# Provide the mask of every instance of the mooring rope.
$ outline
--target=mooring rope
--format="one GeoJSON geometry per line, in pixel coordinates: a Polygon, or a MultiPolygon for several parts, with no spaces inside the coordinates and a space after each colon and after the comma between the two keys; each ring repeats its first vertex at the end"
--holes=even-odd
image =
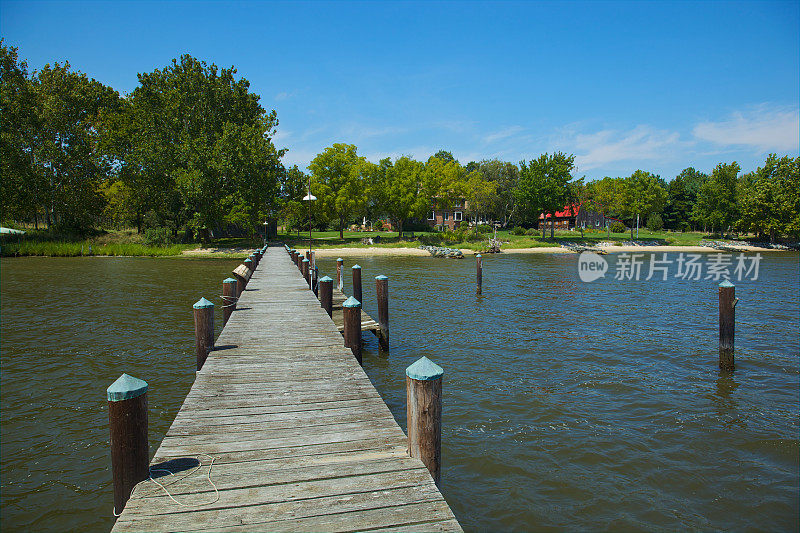
{"type": "MultiPolygon", "coordinates": [[[[203,466],[200,460],[200,456],[204,456],[210,459],[209,468],[206,477],[209,483],[213,487],[215,494],[215,498],[209,502],[201,503],[186,504],[176,500],[166,487],[166,486],[155,480],[152,476],[152,472],[166,472],[172,476],[177,474],[166,468],[149,468],[149,477],[136,485],[132,490],[129,499],[132,498],[137,488],[147,481],[151,481],[160,487],[173,502],[181,506],[188,507],[200,507],[210,505],[218,501],[220,497],[218,489],[211,478],[211,473],[215,458],[207,454],[202,453],[195,456],[199,464],[187,474],[179,479],[178,481],[185,479],[191,476],[203,466]]],[[[111,511],[116,518],[122,515],[116,513],[116,508],[111,511]]]]}
{"type": "Polygon", "coordinates": [[[221,306],[224,308],[227,307],[231,307],[235,306],[238,300],[238,297],[223,295],[220,296],[223,301],[232,301],[233,303],[221,306]]]}

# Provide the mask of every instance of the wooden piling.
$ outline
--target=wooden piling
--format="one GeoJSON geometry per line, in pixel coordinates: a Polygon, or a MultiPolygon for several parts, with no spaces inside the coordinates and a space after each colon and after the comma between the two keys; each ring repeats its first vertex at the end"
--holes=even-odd
{"type": "Polygon", "coordinates": [[[114,515],[120,514],[125,506],[135,485],[149,477],[148,415],[147,406],[147,394],[148,386],[146,382],[123,373],[107,390],[108,410],[110,434],[114,505],[114,515]]]}
{"type": "Polygon", "coordinates": [[[360,365],[362,364],[361,337],[361,303],[355,298],[351,296],[343,303],[344,341],[344,346],[350,348],[353,354],[360,365]]]}
{"type": "Polygon", "coordinates": [[[719,300],[719,366],[722,371],[731,371],[735,370],[734,359],[735,314],[735,306],[738,300],[735,297],[735,286],[729,281],[726,280],[719,284],[718,292],[719,300]]]}
{"type": "Polygon", "coordinates": [[[441,413],[442,379],[443,369],[424,356],[406,369],[407,408],[408,452],[410,456],[421,459],[428,469],[436,484],[439,485],[441,469],[441,413]]]}
{"type": "Polygon", "coordinates": [[[337,260],[337,286],[338,290],[343,292],[343,278],[344,274],[343,265],[343,258],[339,257],[337,260]]]}
{"type": "Polygon", "coordinates": [[[251,275],[255,268],[252,259],[248,258],[243,261],[243,263],[251,273],[251,275]]]}
{"type": "Polygon", "coordinates": [[[477,295],[482,295],[482,255],[477,253],[476,258],[476,273],[477,287],[476,291],[477,295]]]}
{"type": "Polygon", "coordinates": [[[194,313],[195,331],[197,370],[201,370],[209,352],[213,349],[214,343],[214,304],[206,299],[202,298],[193,305],[194,313]]]}
{"type": "Polygon", "coordinates": [[[311,287],[310,266],[310,262],[308,258],[304,258],[302,261],[302,274],[308,285],[310,289],[311,287]]]}
{"type": "Polygon", "coordinates": [[[389,352],[389,324],[388,301],[388,277],[384,275],[380,275],[375,277],[376,283],[376,294],[378,306],[378,315],[379,329],[378,333],[379,345],[380,351],[389,352]]]}
{"type": "MultiPolygon", "coordinates": [[[[311,272],[311,287],[314,294],[318,297],[318,270],[316,266],[313,266],[311,272]]],[[[313,260],[313,254],[312,257],[313,260]]]]}
{"type": "Polygon", "coordinates": [[[363,297],[362,288],[362,274],[361,267],[357,264],[352,267],[352,284],[353,296],[357,301],[362,302],[362,295],[363,297]]]}
{"type": "Polygon", "coordinates": [[[319,287],[318,296],[322,307],[331,318],[332,316],[332,303],[333,285],[333,281],[329,276],[325,276],[319,280],[319,287]]]}
{"type": "Polygon", "coordinates": [[[222,294],[223,310],[223,326],[226,324],[230,316],[235,309],[238,298],[237,289],[237,280],[234,278],[226,278],[223,282],[222,294]]]}

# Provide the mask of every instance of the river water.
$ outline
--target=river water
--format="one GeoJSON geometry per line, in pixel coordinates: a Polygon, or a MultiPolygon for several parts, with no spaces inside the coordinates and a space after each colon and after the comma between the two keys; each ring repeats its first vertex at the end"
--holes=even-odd
{"type": "MultiPolygon", "coordinates": [[[[590,530],[797,530],[800,511],[798,426],[800,398],[798,254],[763,254],[758,280],[737,281],[736,372],[722,375],[717,368],[717,282],[713,280],[624,281],[612,279],[617,256],[609,254],[611,275],[587,284],[578,279],[576,254],[493,255],[484,258],[484,295],[475,296],[474,259],[358,258],[364,273],[364,308],[376,316],[373,275],[390,276],[391,354],[379,355],[375,339],[365,335],[364,369],[405,429],[405,368],[423,354],[444,367],[443,466],[441,489],[465,530],[539,531],[590,530]]],[[[108,531],[113,524],[105,388],[124,371],[149,382],[150,440],[154,452],[190,388],[194,372],[192,303],[203,296],[220,303],[221,281],[237,263],[232,261],[134,258],[11,258],[0,261],[2,326],[0,371],[2,459],[0,527],[5,531],[108,531]]],[[[334,260],[319,259],[321,271],[334,277],[334,260]]]]}

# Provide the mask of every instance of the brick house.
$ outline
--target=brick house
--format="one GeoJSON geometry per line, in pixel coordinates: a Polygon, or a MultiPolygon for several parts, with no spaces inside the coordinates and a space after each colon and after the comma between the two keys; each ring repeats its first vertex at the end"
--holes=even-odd
{"type": "Polygon", "coordinates": [[[548,229],[552,224],[557,229],[568,230],[576,227],[593,228],[598,229],[605,228],[606,224],[617,220],[602,213],[602,209],[596,203],[589,201],[565,206],[561,211],[557,211],[553,216],[542,213],[539,218],[540,228],[543,222],[548,229]]]}
{"type": "Polygon", "coordinates": [[[455,229],[456,225],[467,220],[466,213],[467,202],[462,199],[456,201],[452,207],[445,209],[432,209],[428,212],[426,221],[429,226],[437,228],[441,230],[446,228],[451,230],[455,229]]]}

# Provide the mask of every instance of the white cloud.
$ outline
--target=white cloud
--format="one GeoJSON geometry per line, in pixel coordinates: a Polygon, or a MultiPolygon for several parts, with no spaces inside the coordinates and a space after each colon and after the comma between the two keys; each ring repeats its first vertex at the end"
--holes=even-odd
{"type": "Polygon", "coordinates": [[[516,135],[524,130],[524,128],[520,126],[516,125],[502,129],[498,131],[488,134],[483,137],[483,142],[487,144],[493,143],[498,141],[503,140],[516,135]]]}
{"type": "Polygon", "coordinates": [[[678,146],[687,144],[681,142],[678,133],[662,130],[658,130],[646,125],[639,125],[633,129],[625,132],[613,130],[602,130],[592,134],[573,133],[558,144],[565,144],[570,148],[566,150],[576,154],[575,164],[582,171],[602,167],[611,163],[623,161],[665,160],[670,158],[678,146]]]}
{"type": "Polygon", "coordinates": [[[797,151],[800,140],[800,115],[797,108],[774,108],[764,103],[744,111],[733,112],[727,120],[715,122],[708,121],[697,124],[693,130],[694,137],[722,146],[741,145],[752,147],[760,153],[764,153],[772,151],[797,151]]]}
{"type": "Polygon", "coordinates": [[[283,91],[275,95],[274,100],[277,101],[283,101],[288,99],[292,97],[296,94],[296,91],[288,92],[283,91]]]}

